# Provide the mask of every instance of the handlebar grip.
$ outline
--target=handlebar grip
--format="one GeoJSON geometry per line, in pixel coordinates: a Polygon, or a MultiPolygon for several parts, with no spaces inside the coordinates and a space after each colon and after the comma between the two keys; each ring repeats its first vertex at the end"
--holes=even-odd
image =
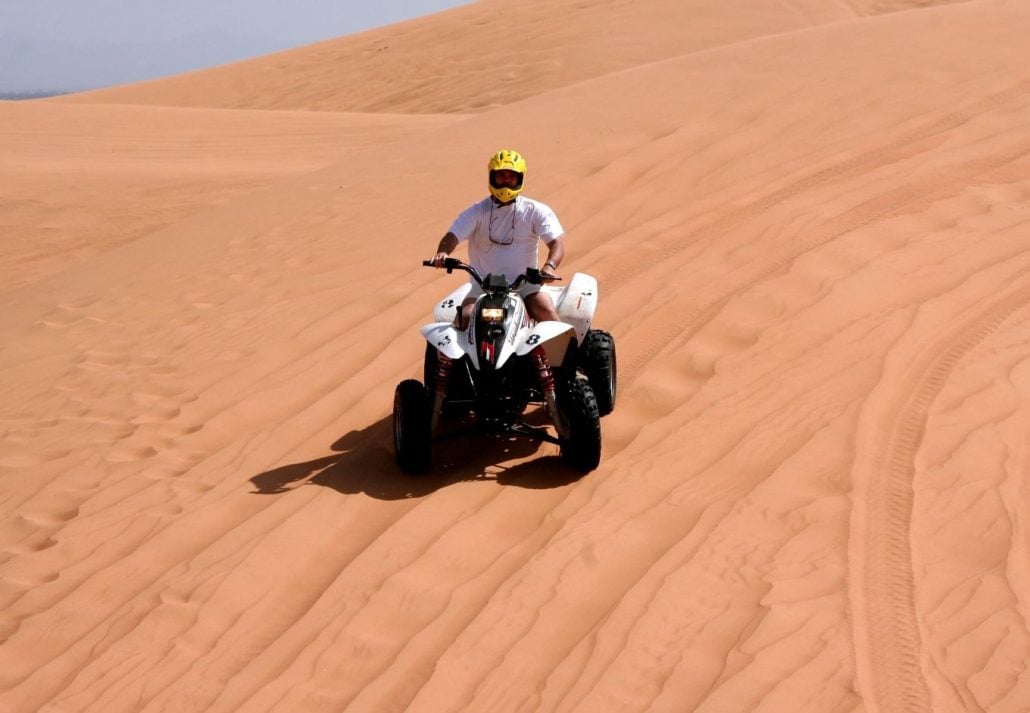
{"type": "Polygon", "coordinates": [[[422,260],[422,266],[444,269],[448,271],[448,273],[456,269],[462,269],[467,270],[471,267],[466,265],[456,258],[448,257],[443,260],[442,264],[439,265],[435,264],[433,260],[422,260]]]}

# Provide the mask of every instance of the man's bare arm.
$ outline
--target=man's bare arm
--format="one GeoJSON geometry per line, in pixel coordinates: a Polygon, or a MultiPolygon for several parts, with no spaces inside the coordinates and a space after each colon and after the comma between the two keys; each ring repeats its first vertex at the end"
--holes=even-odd
{"type": "Polygon", "coordinates": [[[542,270],[543,273],[553,275],[564,258],[565,253],[562,238],[553,240],[548,245],[548,255],[542,270]]]}
{"type": "Polygon", "coordinates": [[[444,259],[450,255],[459,243],[457,238],[453,233],[449,232],[439,241],[437,253],[432,260],[433,264],[437,267],[442,266],[444,259]]]}

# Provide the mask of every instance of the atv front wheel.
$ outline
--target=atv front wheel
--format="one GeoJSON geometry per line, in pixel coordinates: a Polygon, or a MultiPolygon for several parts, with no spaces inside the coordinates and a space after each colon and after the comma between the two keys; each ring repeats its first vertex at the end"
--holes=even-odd
{"type": "Polygon", "coordinates": [[[615,342],[611,334],[601,330],[588,330],[580,352],[580,364],[594,391],[597,400],[599,415],[603,417],[611,413],[614,408],[617,389],[617,368],[615,342]]]}
{"type": "Polygon", "coordinates": [[[429,469],[431,449],[431,407],[426,389],[418,380],[410,379],[401,382],[395,390],[393,414],[393,425],[396,460],[401,470],[407,473],[423,473],[429,469]]]}
{"type": "Polygon", "coordinates": [[[600,419],[597,400],[593,389],[588,381],[581,379],[572,379],[564,388],[560,402],[560,406],[568,426],[568,437],[563,439],[560,444],[560,454],[563,461],[569,466],[577,470],[588,471],[595,469],[599,465],[601,450],[601,440],[600,419]]]}

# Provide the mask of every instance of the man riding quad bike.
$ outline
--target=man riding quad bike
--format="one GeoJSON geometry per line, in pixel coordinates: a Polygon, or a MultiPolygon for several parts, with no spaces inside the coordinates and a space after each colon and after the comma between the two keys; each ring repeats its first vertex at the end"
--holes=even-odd
{"type": "MultiPolygon", "coordinates": [[[[614,338],[608,333],[590,328],[597,300],[597,279],[577,272],[567,287],[541,286],[553,303],[559,320],[532,321],[518,288],[527,283],[539,285],[545,280],[540,271],[530,267],[509,283],[504,275],[480,275],[475,268],[454,258],[444,258],[441,268],[468,272],[473,280],[453,291],[434,310],[435,321],[420,329],[427,342],[422,383],[412,378],[401,382],[394,393],[393,428],[397,462],[402,470],[412,473],[425,472],[430,466],[432,443],[444,420],[464,422],[473,432],[484,435],[522,436],[558,444],[562,460],[572,468],[586,472],[597,467],[601,452],[600,418],[614,409],[617,379],[614,338]],[[555,431],[528,425],[522,415],[532,404],[543,405],[555,431]],[[458,327],[457,310],[477,286],[467,325],[458,327]]],[[[422,263],[435,268],[436,259],[422,263]]]]}

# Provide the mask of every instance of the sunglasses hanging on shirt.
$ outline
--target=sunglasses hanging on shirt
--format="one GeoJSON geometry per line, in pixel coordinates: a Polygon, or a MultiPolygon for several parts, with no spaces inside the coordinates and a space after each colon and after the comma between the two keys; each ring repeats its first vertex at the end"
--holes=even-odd
{"type": "Polygon", "coordinates": [[[515,235],[515,228],[516,206],[511,204],[511,223],[506,236],[501,233],[508,227],[503,215],[496,215],[497,230],[495,235],[495,206],[491,204],[490,220],[488,227],[488,237],[491,243],[503,246],[511,245],[514,241],[515,235]]]}

